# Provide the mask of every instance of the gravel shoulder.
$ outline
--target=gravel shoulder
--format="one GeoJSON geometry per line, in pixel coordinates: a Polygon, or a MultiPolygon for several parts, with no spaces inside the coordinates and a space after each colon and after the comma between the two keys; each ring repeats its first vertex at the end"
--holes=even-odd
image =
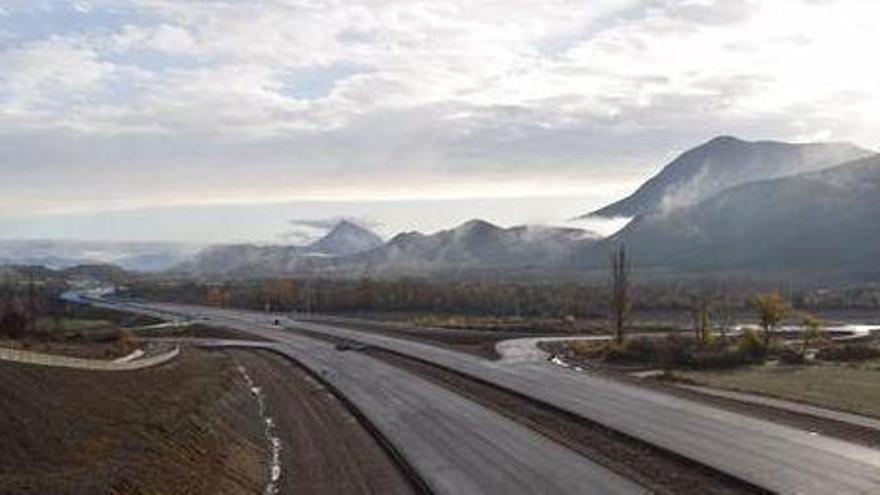
{"type": "Polygon", "coordinates": [[[371,435],[333,394],[300,367],[289,360],[267,351],[226,350],[238,364],[244,367],[265,395],[267,412],[273,419],[281,444],[281,456],[282,470],[279,482],[280,493],[306,493],[318,495],[392,494],[408,494],[417,493],[391,458],[371,435]]]}

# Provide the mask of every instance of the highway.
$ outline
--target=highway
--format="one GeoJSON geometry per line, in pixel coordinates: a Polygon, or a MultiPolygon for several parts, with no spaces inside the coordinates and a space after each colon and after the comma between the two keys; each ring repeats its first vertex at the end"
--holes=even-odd
{"type": "MultiPolygon", "coordinates": [[[[341,352],[325,341],[288,333],[282,339],[266,342],[219,339],[179,339],[204,345],[259,348],[286,355],[305,367],[334,389],[368,419],[434,494],[579,494],[586,493],[609,494],[631,494],[648,493],[645,489],[602,466],[491,410],[398,368],[356,352],[341,352]]],[[[277,330],[262,321],[224,319],[224,325],[259,335],[270,335],[277,330]]]]}
{"type": "MultiPolygon", "coordinates": [[[[431,362],[555,406],[777,493],[855,493],[880,494],[880,452],[865,447],[686,400],[588,373],[577,373],[542,361],[526,358],[493,362],[470,355],[416,342],[345,328],[338,324],[330,325],[283,319],[283,325],[328,335],[347,338],[431,362]]],[[[261,313],[169,304],[147,304],[141,308],[197,317],[209,317],[214,323],[233,326],[268,339],[284,343],[301,338],[291,332],[268,325],[268,317],[261,313]]]]}

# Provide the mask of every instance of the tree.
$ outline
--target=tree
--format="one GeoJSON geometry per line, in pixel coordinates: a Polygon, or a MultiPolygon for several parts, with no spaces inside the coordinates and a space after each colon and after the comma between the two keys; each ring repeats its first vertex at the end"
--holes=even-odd
{"type": "Polygon", "coordinates": [[[207,292],[206,297],[206,301],[208,305],[217,306],[225,306],[228,299],[227,293],[219,286],[214,285],[210,287],[207,292]]]}
{"type": "Polygon", "coordinates": [[[700,347],[706,346],[710,339],[710,307],[708,298],[701,296],[695,302],[692,307],[692,315],[694,326],[696,344],[700,347]]]}
{"type": "Polygon", "coordinates": [[[627,258],[624,244],[620,243],[614,246],[610,254],[611,281],[609,299],[609,308],[611,328],[618,346],[623,343],[625,330],[624,326],[630,310],[629,286],[630,268],[630,263],[627,258]]]}
{"type": "Polygon", "coordinates": [[[726,342],[728,332],[733,322],[733,317],[730,306],[724,301],[714,304],[713,319],[714,319],[722,341],[726,342]]]}
{"type": "Polygon", "coordinates": [[[788,311],[788,306],[785,300],[776,292],[770,293],[762,293],[754,294],[749,300],[749,304],[757,311],[759,318],[761,327],[763,331],[764,345],[769,347],[774,332],[788,311]]]}
{"type": "Polygon", "coordinates": [[[13,302],[7,301],[0,315],[0,333],[14,339],[20,338],[27,332],[30,322],[27,313],[17,301],[13,302]]]}
{"type": "Polygon", "coordinates": [[[800,354],[803,359],[806,355],[809,345],[822,337],[822,323],[820,319],[811,313],[805,312],[802,314],[803,340],[802,346],[800,354]]]}
{"type": "Polygon", "coordinates": [[[297,284],[293,279],[287,278],[277,278],[267,281],[264,291],[265,298],[264,302],[267,309],[278,311],[287,311],[292,309],[299,297],[297,284]]]}

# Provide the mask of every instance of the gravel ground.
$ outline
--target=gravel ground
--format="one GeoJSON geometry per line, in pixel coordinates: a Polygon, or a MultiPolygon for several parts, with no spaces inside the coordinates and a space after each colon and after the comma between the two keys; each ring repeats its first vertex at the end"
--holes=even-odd
{"type": "Polygon", "coordinates": [[[306,493],[315,495],[396,494],[412,494],[416,491],[395,463],[379,444],[338,399],[299,366],[286,359],[266,351],[226,351],[243,367],[265,394],[267,410],[275,423],[281,443],[281,464],[280,493],[306,493]]]}

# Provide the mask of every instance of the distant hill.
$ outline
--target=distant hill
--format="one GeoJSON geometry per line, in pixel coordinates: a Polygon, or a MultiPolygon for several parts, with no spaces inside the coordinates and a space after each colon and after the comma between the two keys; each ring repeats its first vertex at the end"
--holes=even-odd
{"type": "Polygon", "coordinates": [[[187,259],[202,246],[194,244],[163,242],[88,241],[72,240],[0,240],[0,264],[25,264],[42,265],[56,269],[62,269],[79,265],[98,264],[114,264],[126,269],[138,271],[157,271],[167,269],[187,259]]]}
{"type": "Polygon", "coordinates": [[[842,143],[820,143],[798,144],[770,141],[750,142],[727,136],[721,136],[682,154],[665,167],[630,196],[582,217],[634,217],[652,212],[665,211],[697,203],[733,186],[749,182],[790,176],[831,167],[853,160],[869,156],[874,153],[850,144],[842,143]]]}
{"type": "Polygon", "coordinates": [[[178,266],[178,270],[200,274],[225,274],[237,276],[260,276],[311,270],[331,264],[337,258],[355,254],[382,246],[383,240],[374,233],[351,222],[343,220],[338,223],[325,235],[313,243],[303,246],[288,246],[276,245],[262,246],[251,244],[223,245],[210,246],[200,251],[189,261],[178,266]]]}
{"type": "Polygon", "coordinates": [[[729,189],[699,203],[666,212],[655,212],[638,217],[594,252],[593,259],[600,259],[602,248],[613,242],[624,242],[639,266],[663,267],[676,270],[745,270],[757,272],[772,270],[840,270],[880,274],[880,154],[828,169],[772,180],[748,183],[729,189]]]}
{"type": "Polygon", "coordinates": [[[415,232],[399,234],[382,247],[342,260],[350,269],[387,274],[443,273],[453,275],[476,270],[506,270],[512,272],[541,267],[557,267],[578,250],[597,241],[600,237],[592,232],[580,229],[543,226],[522,226],[503,228],[481,220],[471,220],[455,228],[428,235],[415,232]]]}
{"type": "Polygon", "coordinates": [[[580,229],[539,226],[523,226],[503,228],[481,220],[472,220],[455,228],[427,235],[416,232],[401,233],[387,242],[356,253],[334,255],[327,252],[344,247],[374,245],[373,241],[361,231],[344,226],[341,231],[333,230],[323,239],[306,247],[241,245],[235,246],[216,246],[205,249],[185,267],[188,271],[206,274],[219,273],[234,275],[266,275],[282,273],[315,273],[348,277],[368,274],[377,275],[406,275],[436,273],[447,275],[468,275],[476,271],[497,270],[512,272],[541,267],[557,267],[579,250],[597,241],[599,235],[580,229]],[[351,242],[351,234],[356,234],[357,242],[351,242]]]}

